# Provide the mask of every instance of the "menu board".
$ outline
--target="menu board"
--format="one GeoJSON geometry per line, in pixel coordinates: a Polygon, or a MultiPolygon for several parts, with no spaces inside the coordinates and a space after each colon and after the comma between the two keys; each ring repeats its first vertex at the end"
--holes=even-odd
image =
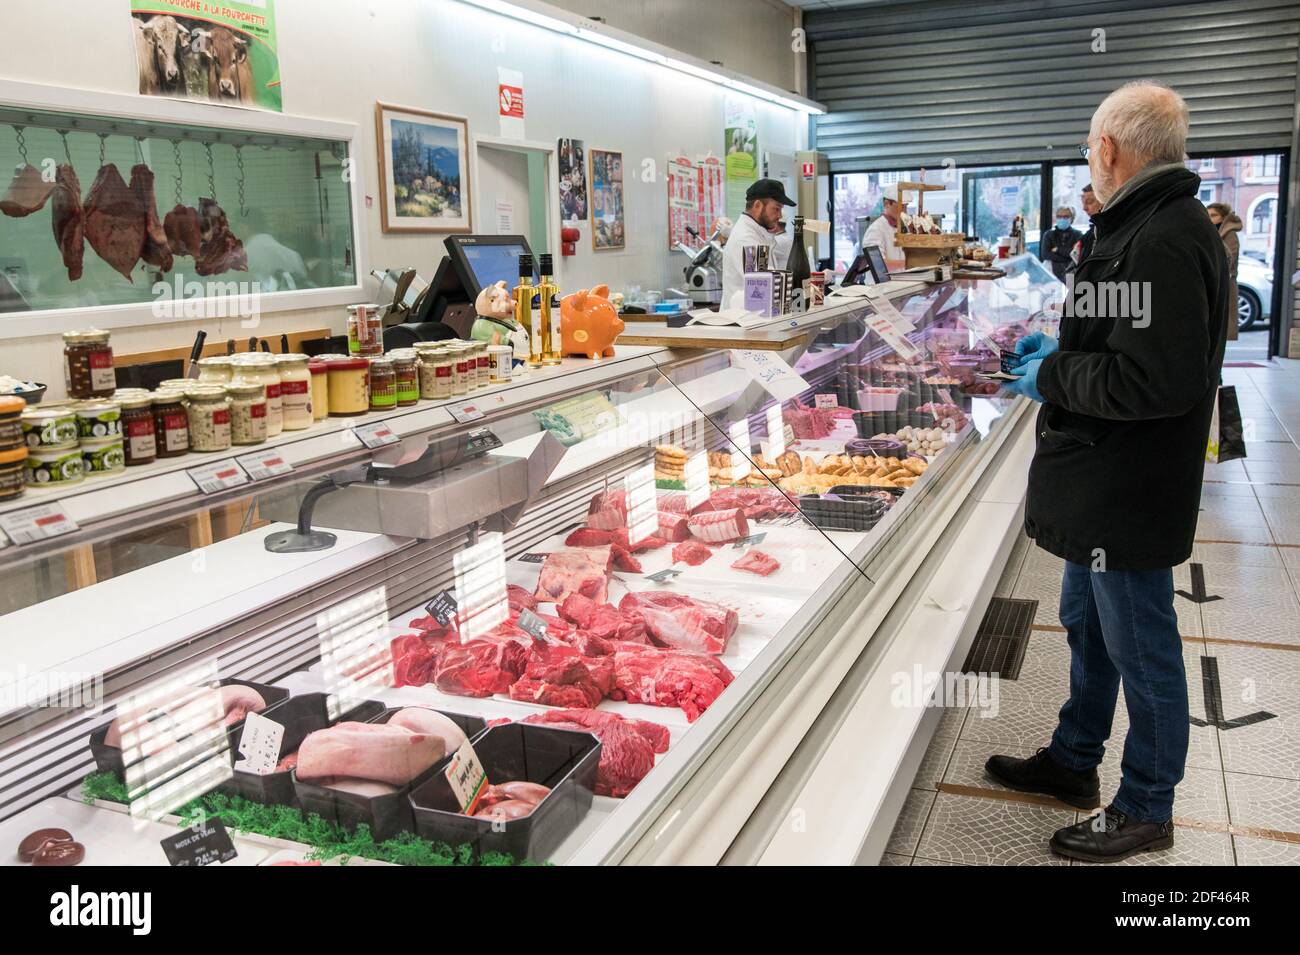
{"type": "Polygon", "coordinates": [[[698,158],[694,163],[686,156],[670,157],[668,161],[668,219],[669,227],[668,244],[670,251],[680,242],[696,248],[710,236],[718,218],[723,215],[725,175],[722,161],[712,155],[698,158]],[[698,238],[686,232],[688,226],[700,233],[698,238]]]}

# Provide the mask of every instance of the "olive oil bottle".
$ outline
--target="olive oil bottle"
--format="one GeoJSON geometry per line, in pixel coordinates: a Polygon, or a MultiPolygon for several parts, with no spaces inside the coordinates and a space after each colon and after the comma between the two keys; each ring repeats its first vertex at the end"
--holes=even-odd
{"type": "Polygon", "coordinates": [[[558,299],[558,287],[552,279],[553,261],[550,253],[542,253],[539,259],[539,283],[537,291],[540,302],[541,327],[544,338],[542,362],[546,365],[560,365],[562,357],[561,322],[558,299]]]}
{"type": "Polygon", "coordinates": [[[542,366],[543,342],[540,311],[533,306],[536,289],[532,284],[533,268],[533,260],[531,254],[524,253],[519,255],[519,281],[513,292],[515,307],[515,321],[529,333],[529,367],[537,368],[542,366]]]}

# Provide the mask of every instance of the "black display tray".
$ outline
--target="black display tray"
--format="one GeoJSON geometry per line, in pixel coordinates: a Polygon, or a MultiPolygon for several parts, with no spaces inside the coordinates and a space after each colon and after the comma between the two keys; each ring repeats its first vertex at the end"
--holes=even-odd
{"type": "Polygon", "coordinates": [[[856,485],[840,485],[831,488],[827,495],[809,494],[800,496],[798,503],[799,510],[809,522],[822,529],[864,532],[871,531],[887,513],[891,505],[872,495],[869,491],[886,492],[896,499],[902,494],[903,489],[885,488],[870,489],[856,485]]]}

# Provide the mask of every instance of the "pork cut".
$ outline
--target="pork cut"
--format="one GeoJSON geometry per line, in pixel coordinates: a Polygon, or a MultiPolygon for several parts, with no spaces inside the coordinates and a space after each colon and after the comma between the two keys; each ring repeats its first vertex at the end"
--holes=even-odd
{"type": "Polygon", "coordinates": [[[725,651],[727,643],[737,630],[739,621],[736,611],[717,603],[701,600],[667,590],[630,593],[624,596],[619,606],[621,612],[639,611],[645,620],[646,627],[652,639],[663,646],[700,653],[719,654],[725,651]]]}
{"type": "Polygon", "coordinates": [[[467,735],[454,721],[443,714],[424,706],[409,706],[399,710],[388,719],[387,725],[403,727],[411,731],[441,738],[445,754],[449,755],[457,751],[467,740],[467,735]]]}
{"type": "Polygon", "coordinates": [[[8,216],[18,218],[25,217],[41,209],[50,197],[55,187],[55,182],[45,180],[38,168],[28,163],[15,169],[14,177],[4,195],[0,200],[0,211],[8,216]]]}
{"type": "Polygon", "coordinates": [[[246,252],[240,240],[231,232],[226,214],[214,198],[200,198],[199,219],[201,243],[196,260],[196,270],[200,276],[215,275],[230,271],[247,271],[248,265],[246,252]]]}
{"type": "Polygon", "coordinates": [[[755,549],[752,549],[730,566],[734,569],[745,571],[766,577],[780,569],[780,562],[766,553],[755,549]]]}
{"type": "Polygon", "coordinates": [[[694,514],[689,519],[688,525],[691,532],[696,538],[711,543],[721,543],[749,536],[749,525],[744,511],[741,507],[728,510],[710,511],[694,514]]]}
{"type": "Polygon", "coordinates": [[[600,530],[613,530],[627,527],[627,513],[626,492],[622,490],[600,491],[590,502],[586,526],[600,530]]]}
{"type": "Polygon", "coordinates": [[[308,781],[339,777],[385,783],[396,786],[406,785],[437,763],[444,755],[444,745],[441,736],[415,732],[402,726],[346,721],[308,734],[298,749],[297,777],[308,781]]]}
{"type": "Polygon", "coordinates": [[[146,164],[140,163],[132,168],[130,185],[145,213],[145,236],[141,257],[145,262],[167,272],[173,268],[173,257],[164,228],[158,216],[154,186],[154,173],[146,164]]]}
{"type": "Polygon", "coordinates": [[[687,516],[683,513],[660,510],[658,514],[658,522],[659,526],[658,537],[664,541],[674,543],[688,540],[690,535],[687,516]]]}
{"type": "Polygon", "coordinates": [[[606,602],[610,566],[612,559],[611,544],[594,547],[567,547],[547,555],[540,570],[538,584],[534,595],[538,601],[562,602],[569,594],[577,592],[600,603],[606,602]]]}
{"type": "Polygon", "coordinates": [[[202,242],[198,211],[194,207],[177,204],[164,218],[163,227],[169,246],[174,255],[183,255],[197,258],[202,242]]]}
{"type": "Polygon", "coordinates": [[[70,280],[75,281],[82,277],[84,256],[84,215],[81,200],[81,187],[73,167],[69,164],[60,164],[56,171],[56,181],[51,206],[53,232],[70,280]]]}
{"type": "Polygon", "coordinates": [[[107,164],[100,169],[86,199],[84,207],[85,236],[94,251],[113,269],[131,281],[131,273],[144,248],[146,225],[146,212],[137,195],[125,182],[114,164],[107,164]]]}
{"type": "Polygon", "coordinates": [[[105,745],[120,748],[122,743],[123,720],[134,727],[137,743],[146,755],[151,755],[187,737],[210,728],[213,715],[218,709],[222,714],[222,725],[228,727],[244,720],[249,712],[260,712],[266,708],[265,699],[254,689],[240,683],[214,688],[184,688],[173,699],[158,706],[148,713],[115,718],[109,725],[104,741],[105,745]]]}
{"type": "Polygon", "coordinates": [[[669,649],[637,648],[617,650],[614,655],[614,689],[610,697],[657,706],[681,708],[689,721],[693,722],[714,702],[734,677],[727,667],[711,656],[669,649]]]}
{"type": "Polygon", "coordinates": [[[698,566],[713,557],[713,550],[704,544],[697,541],[688,540],[674,546],[671,555],[673,563],[683,562],[691,566],[698,566]]]}

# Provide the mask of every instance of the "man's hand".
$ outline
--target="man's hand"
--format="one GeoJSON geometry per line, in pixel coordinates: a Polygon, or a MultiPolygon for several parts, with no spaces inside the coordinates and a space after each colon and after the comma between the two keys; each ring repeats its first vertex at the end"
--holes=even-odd
{"type": "Polygon", "coordinates": [[[1037,383],[1037,376],[1042,364],[1042,359],[1033,359],[1022,365],[1023,374],[1015,380],[1003,383],[1002,390],[1006,393],[1024,396],[1042,404],[1045,400],[1038,390],[1037,383]]]}
{"type": "Polygon", "coordinates": [[[1023,368],[1030,362],[1036,360],[1040,361],[1049,355],[1059,350],[1059,344],[1057,340],[1041,332],[1035,332],[1021,339],[1016,343],[1015,350],[1017,357],[1013,364],[1013,368],[1023,368]]]}

